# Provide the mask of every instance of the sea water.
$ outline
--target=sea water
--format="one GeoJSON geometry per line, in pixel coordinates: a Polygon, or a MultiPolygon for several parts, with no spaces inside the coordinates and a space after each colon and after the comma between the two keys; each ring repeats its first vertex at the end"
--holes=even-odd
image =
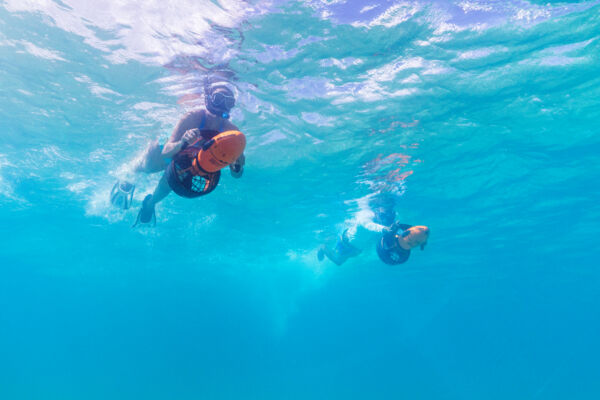
{"type": "Polygon", "coordinates": [[[2,0],[0,8],[0,399],[597,399],[600,394],[599,230],[600,211],[600,5],[596,2],[465,0],[441,1],[160,1],[2,0]],[[214,69],[228,70],[239,93],[231,119],[247,136],[245,173],[238,181],[225,172],[217,189],[207,197],[190,201],[172,194],[156,207],[157,226],[131,228],[144,195],[152,191],[161,175],[131,175],[131,167],[151,140],[165,141],[183,113],[203,106],[202,81],[214,69]],[[428,225],[432,232],[425,251],[414,251],[406,265],[392,267],[381,263],[372,247],[340,266],[316,258],[321,243],[333,244],[344,225],[365,210],[366,199],[379,191],[393,194],[400,223],[428,225]],[[125,176],[136,184],[133,207],[125,212],[110,206],[109,193],[116,180],[125,176]]]}

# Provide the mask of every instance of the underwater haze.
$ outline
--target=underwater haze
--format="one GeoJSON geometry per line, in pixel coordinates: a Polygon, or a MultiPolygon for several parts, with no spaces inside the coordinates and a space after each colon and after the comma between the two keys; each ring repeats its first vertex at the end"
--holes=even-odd
{"type": "Polygon", "coordinates": [[[336,0],[324,1],[144,0],[0,0],[0,399],[56,400],[155,399],[598,399],[600,395],[600,239],[600,1],[455,0],[440,1],[336,0]],[[216,70],[228,72],[239,93],[231,119],[247,137],[245,176],[236,180],[225,172],[216,191],[193,201],[172,194],[156,207],[157,225],[132,227],[145,194],[151,193],[161,175],[132,175],[131,166],[151,140],[165,141],[184,112],[204,106],[203,80],[216,70]],[[371,248],[340,266],[316,258],[321,243],[334,243],[345,223],[364,210],[364,200],[381,191],[394,195],[399,222],[431,227],[426,251],[414,251],[406,265],[384,265],[371,248]],[[133,206],[125,212],[110,205],[109,195],[116,180],[127,178],[136,184],[133,206]]]}

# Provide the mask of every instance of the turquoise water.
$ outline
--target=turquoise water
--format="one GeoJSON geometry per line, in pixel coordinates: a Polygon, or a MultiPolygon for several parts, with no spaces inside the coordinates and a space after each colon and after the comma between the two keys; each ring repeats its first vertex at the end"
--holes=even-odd
{"type": "Polygon", "coordinates": [[[326,1],[256,3],[183,1],[109,2],[6,0],[0,2],[0,327],[0,399],[594,399],[600,396],[599,294],[600,146],[600,5],[596,2],[500,1],[396,2],[326,1]],[[143,196],[153,189],[160,175],[137,175],[134,208],[124,212],[110,207],[107,194],[151,139],[166,139],[183,112],[201,106],[201,84],[207,69],[219,67],[231,70],[240,93],[232,119],[248,137],[246,172],[240,181],[225,174],[216,192],[192,201],[171,195],[157,207],[157,228],[131,228],[143,196]],[[432,232],[426,251],[415,251],[408,263],[399,267],[384,266],[370,250],[340,267],[315,259],[320,243],[332,243],[344,223],[361,210],[361,200],[378,189],[394,193],[402,222],[428,225],[432,232]]]}

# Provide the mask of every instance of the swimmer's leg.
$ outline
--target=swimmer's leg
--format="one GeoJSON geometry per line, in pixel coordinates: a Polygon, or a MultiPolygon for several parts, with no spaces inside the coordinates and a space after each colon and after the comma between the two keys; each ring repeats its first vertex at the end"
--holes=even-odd
{"type": "Polygon", "coordinates": [[[336,251],[331,249],[325,245],[322,245],[317,254],[319,261],[322,261],[324,257],[325,256],[334,263],[339,266],[343,264],[348,258],[343,255],[340,254],[336,251]]]}
{"type": "Polygon", "coordinates": [[[167,181],[166,175],[164,173],[159,182],[152,195],[152,204],[154,205],[158,203],[164,199],[171,191],[171,189],[167,181]]]}
{"type": "Polygon", "coordinates": [[[155,205],[161,201],[170,193],[171,189],[168,183],[164,173],[153,193],[146,196],[143,201],[142,206],[138,214],[136,221],[133,226],[134,227],[140,223],[145,224],[151,223],[156,226],[155,205]]]}
{"type": "Polygon", "coordinates": [[[168,160],[163,157],[162,152],[162,146],[158,144],[158,140],[153,140],[155,141],[150,142],[144,153],[138,163],[133,170],[136,172],[141,172],[149,174],[159,172],[164,170],[168,164],[168,160]]]}
{"type": "Polygon", "coordinates": [[[318,250],[317,256],[320,262],[323,260],[325,256],[337,265],[341,265],[349,259],[349,258],[354,257],[360,254],[361,250],[357,248],[348,242],[348,239],[345,231],[338,240],[334,249],[331,249],[324,245],[318,250]]]}

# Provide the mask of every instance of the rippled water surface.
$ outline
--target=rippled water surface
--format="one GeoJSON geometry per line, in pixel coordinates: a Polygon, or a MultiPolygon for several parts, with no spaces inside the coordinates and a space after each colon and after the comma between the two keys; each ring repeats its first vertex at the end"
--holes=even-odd
{"type": "Polygon", "coordinates": [[[409,1],[361,0],[246,2],[239,1],[1,0],[0,13],[0,399],[594,399],[600,397],[599,229],[600,213],[600,7],[599,2],[500,0],[409,1]],[[143,196],[154,189],[160,175],[130,175],[130,167],[151,139],[166,140],[184,112],[203,106],[203,79],[214,70],[228,71],[240,94],[231,119],[248,137],[244,178],[236,181],[225,173],[217,190],[203,199],[189,200],[172,195],[157,206],[157,228],[131,228],[143,196]],[[383,265],[371,249],[340,267],[316,260],[318,245],[333,241],[343,225],[360,211],[367,195],[380,191],[394,194],[402,222],[428,225],[432,231],[427,250],[417,252],[400,268],[383,265]],[[107,198],[116,178],[133,179],[137,186],[134,205],[128,212],[112,208],[107,198]]]}

